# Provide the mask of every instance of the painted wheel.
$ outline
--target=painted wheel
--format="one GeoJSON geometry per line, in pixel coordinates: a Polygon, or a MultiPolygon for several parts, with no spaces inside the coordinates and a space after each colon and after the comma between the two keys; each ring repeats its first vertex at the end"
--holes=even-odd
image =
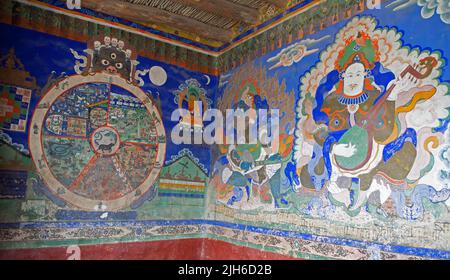
{"type": "Polygon", "coordinates": [[[36,168],[53,195],[76,207],[87,210],[116,210],[128,207],[152,188],[159,175],[165,157],[166,141],[164,128],[158,111],[148,96],[138,87],[119,77],[99,73],[94,75],[86,76],[77,75],[68,77],[54,85],[44,96],[39,103],[33,115],[29,141],[29,145],[36,168]]]}

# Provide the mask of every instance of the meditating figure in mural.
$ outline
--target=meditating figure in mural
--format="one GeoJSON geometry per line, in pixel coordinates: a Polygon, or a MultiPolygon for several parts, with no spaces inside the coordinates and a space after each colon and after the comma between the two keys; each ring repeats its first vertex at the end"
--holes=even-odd
{"type": "Polygon", "coordinates": [[[300,176],[302,185],[308,188],[320,189],[325,185],[333,198],[353,210],[360,208],[374,192],[378,194],[378,201],[381,205],[388,199],[391,193],[390,185],[400,185],[404,183],[415,161],[417,153],[417,137],[415,129],[406,129],[402,135],[395,137],[395,100],[403,88],[405,78],[411,83],[428,76],[437,62],[433,57],[424,58],[416,67],[408,66],[395,80],[393,73],[382,66],[380,62],[380,53],[377,40],[360,31],[357,35],[348,39],[339,54],[335,64],[338,75],[334,71],[327,76],[326,82],[318,87],[316,94],[317,107],[312,112],[318,128],[313,136],[318,146],[314,147],[313,160],[302,168],[300,176]],[[351,182],[356,182],[360,187],[352,204],[350,197],[351,182]],[[328,93],[327,86],[336,83],[328,93]],[[384,180],[378,180],[381,176],[384,180]]]}
{"type": "Polygon", "coordinates": [[[203,114],[208,108],[209,101],[206,97],[206,91],[203,89],[198,81],[194,79],[189,79],[184,83],[180,85],[178,90],[175,92],[176,98],[175,103],[177,103],[180,109],[188,109],[181,112],[185,112],[180,121],[180,124],[182,128],[197,130],[201,131],[203,128],[203,114]],[[198,106],[198,102],[202,103],[202,107],[198,106]]]}

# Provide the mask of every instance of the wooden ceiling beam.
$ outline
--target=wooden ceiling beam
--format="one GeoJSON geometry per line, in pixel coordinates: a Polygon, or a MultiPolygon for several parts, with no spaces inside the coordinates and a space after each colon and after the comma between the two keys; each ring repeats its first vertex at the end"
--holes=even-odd
{"type": "Polygon", "coordinates": [[[233,37],[232,31],[209,25],[191,18],[187,17],[160,9],[148,6],[135,4],[118,0],[82,0],[81,5],[86,8],[94,10],[103,13],[132,21],[139,22],[162,24],[193,34],[197,34],[201,37],[221,42],[229,42],[233,37]]]}
{"type": "Polygon", "coordinates": [[[207,0],[171,0],[184,5],[193,7],[200,10],[217,15],[246,23],[252,25],[256,25],[259,21],[260,14],[258,10],[226,0],[213,0],[215,1],[207,0]]]}
{"type": "Polygon", "coordinates": [[[281,9],[285,9],[287,6],[289,1],[287,0],[262,0],[281,9]]]}

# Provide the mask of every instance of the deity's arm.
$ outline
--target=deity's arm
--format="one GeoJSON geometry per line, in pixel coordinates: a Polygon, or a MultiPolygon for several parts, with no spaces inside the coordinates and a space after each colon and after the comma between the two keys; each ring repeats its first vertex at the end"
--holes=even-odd
{"type": "Polygon", "coordinates": [[[187,100],[186,101],[188,100],[185,99],[187,92],[187,90],[185,90],[179,94],[178,104],[179,108],[179,109],[183,109],[183,101],[187,100]]]}
{"type": "Polygon", "coordinates": [[[383,90],[381,88],[375,81],[371,80],[371,85],[376,89],[381,92],[383,90]]]}
{"type": "Polygon", "coordinates": [[[329,96],[335,93],[337,89],[336,86],[336,85],[332,87],[330,91],[329,89],[327,96],[329,96]]]}
{"type": "Polygon", "coordinates": [[[389,96],[388,96],[387,100],[393,101],[397,100],[399,94],[408,90],[414,83],[410,81],[410,80],[406,78],[397,77],[391,81],[386,88],[388,92],[389,96]]]}

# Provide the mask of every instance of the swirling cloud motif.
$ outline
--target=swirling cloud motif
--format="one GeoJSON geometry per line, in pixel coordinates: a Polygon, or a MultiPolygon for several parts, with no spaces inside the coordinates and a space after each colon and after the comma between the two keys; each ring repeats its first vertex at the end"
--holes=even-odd
{"type": "Polygon", "coordinates": [[[318,49],[314,49],[308,50],[308,46],[309,47],[322,41],[330,37],[331,36],[327,35],[319,39],[306,39],[294,44],[287,47],[282,50],[275,56],[268,59],[267,62],[273,62],[277,61],[277,63],[268,69],[271,70],[282,66],[287,67],[291,66],[295,63],[297,63],[305,57],[314,53],[318,52],[318,49]]]}
{"type": "Polygon", "coordinates": [[[386,6],[387,8],[392,7],[393,9],[393,11],[398,11],[411,6],[417,4],[417,0],[396,0],[386,6]]]}
{"type": "MultiPolygon", "coordinates": [[[[70,50],[72,54],[76,60],[74,68],[74,70],[76,74],[80,74],[83,72],[82,68],[85,68],[87,65],[87,56],[85,56],[78,54],[78,52],[70,48],[70,50]]],[[[89,50],[85,50],[85,51],[87,54],[89,50]]]]}
{"type": "Polygon", "coordinates": [[[2,131],[0,131],[0,141],[1,141],[11,146],[16,149],[20,152],[26,155],[29,155],[29,150],[24,147],[24,145],[16,143],[14,143],[12,138],[7,134],[2,131]]]}
{"type": "Polygon", "coordinates": [[[416,4],[423,8],[421,10],[421,15],[424,19],[428,19],[437,14],[439,15],[441,20],[446,24],[450,24],[450,0],[396,0],[385,7],[393,7],[393,11],[398,11],[408,7],[412,5],[416,4]]]}
{"type": "MultiPolygon", "coordinates": [[[[434,128],[440,126],[440,120],[445,119],[449,117],[448,109],[450,106],[450,95],[447,94],[448,89],[446,85],[439,85],[436,94],[425,102],[418,103],[411,112],[407,113],[405,116],[407,126],[415,129],[418,131],[422,128],[427,127],[434,128]]],[[[424,86],[419,88],[422,89],[427,87],[424,86]]],[[[402,116],[399,118],[402,119],[402,116]]],[[[404,93],[405,95],[408,93],[404,93]]]]}
{"type": "Polygon", "coordinates": [[[450,24],[450,1],[448,0],[418,0],[418,5],[422,7],[421,14],[423,18],[427,19],[433,16],[435,13],[439,15],[442,21],[447,24],[450,24]]]}

